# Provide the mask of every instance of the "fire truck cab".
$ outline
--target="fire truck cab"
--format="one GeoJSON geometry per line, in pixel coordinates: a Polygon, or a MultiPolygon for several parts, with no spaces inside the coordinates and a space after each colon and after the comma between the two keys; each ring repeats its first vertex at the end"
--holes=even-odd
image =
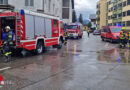
{"type": "Polygon", "coordinates": [[[64,42],[64,37],[62,33],[64,33],[64,32],[61,26],[62,26],[62,23],[58,17],[56,17],[49,15],[44,14],[30,11],[21,9],[23,10],[21,10],[17,12],[10,12],[12,11],[5,12],[1,12],[0,15],[0,48],[2,44],[6,33],[5,32],[5,28],[6,26],[10,26],[12,31],[13,31],[14,35],[13,41],[14,39],[14,45],[15,49],[24,50],[36,50],[34,51],[38,54],[41,54],[43,51],[45,47],[52,46],[59,48],[63,47],[62,46],[63,40],[64,42]]]}
{"type": "Polygon", "coordinates": [[[69,38],[76,38],[77,39],[82,38],[83,33],[83,29],[82,24],[70,24],[72,25],[67,25],[67,30],[69,34],[69,38]]]}

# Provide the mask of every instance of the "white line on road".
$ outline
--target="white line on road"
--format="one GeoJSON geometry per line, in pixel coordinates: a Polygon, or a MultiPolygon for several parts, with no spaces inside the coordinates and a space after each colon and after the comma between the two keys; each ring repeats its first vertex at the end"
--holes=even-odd
{"type": "Polygon", "coordinates": [[[10,67],[7,67],[0,69],[0,71],[2,71],[12,68],[10,67]]]}

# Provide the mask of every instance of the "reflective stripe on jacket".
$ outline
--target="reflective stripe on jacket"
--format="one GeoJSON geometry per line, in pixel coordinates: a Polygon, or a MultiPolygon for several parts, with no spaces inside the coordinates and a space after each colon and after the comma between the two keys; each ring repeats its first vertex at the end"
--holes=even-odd
{"type": "Polygon", "coordinates": [[[64,37],[68,37],[68,32],[65,32],[64,35],[64,37]]]}
{"type": "Polygon", "coordinates": [[[12,45],[13,43],[13,32],[11,30],[7,33],[6,34],[4,42],[6,44],[12,45]]]}
{"type": "Polygon", "coordinates": [[[128,40],[130,40],[130,32],[128,35],[128,40]]]}
{"type": "Polygon", "coordinates": [[[120,36],[120,39],[126,39],[126,33],[122,33],[120,36]]]}

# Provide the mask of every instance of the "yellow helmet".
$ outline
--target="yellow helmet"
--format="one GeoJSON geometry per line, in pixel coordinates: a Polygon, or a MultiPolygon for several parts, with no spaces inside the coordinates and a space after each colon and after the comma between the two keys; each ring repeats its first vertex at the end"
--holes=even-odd
{"type": "Polygon", "coordinates": [[[124,31],[120,31],[120,34],[124,33],[122,32],[124,31]]]}
{"type": "Polygon", "coordinates": [[[122,27],[122,30],[126,30],[126,27],[122,27]]]}

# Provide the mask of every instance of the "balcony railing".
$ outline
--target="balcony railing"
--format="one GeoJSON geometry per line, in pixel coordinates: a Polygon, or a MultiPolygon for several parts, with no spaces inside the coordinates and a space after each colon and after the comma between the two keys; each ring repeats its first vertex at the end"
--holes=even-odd
{"type": "Polygon", "coordinates": [[[113,11],[113,14],[118,14],[122,12],[122,8],[120,8],[118,9],[113,11]]]}
{"type": "Polygon", "coordinates": [[[115,18],[117,19],[113,19],[113,21],[114,23],[119,22],[123,21],[122,20],[122,18],[115,18]]]}

